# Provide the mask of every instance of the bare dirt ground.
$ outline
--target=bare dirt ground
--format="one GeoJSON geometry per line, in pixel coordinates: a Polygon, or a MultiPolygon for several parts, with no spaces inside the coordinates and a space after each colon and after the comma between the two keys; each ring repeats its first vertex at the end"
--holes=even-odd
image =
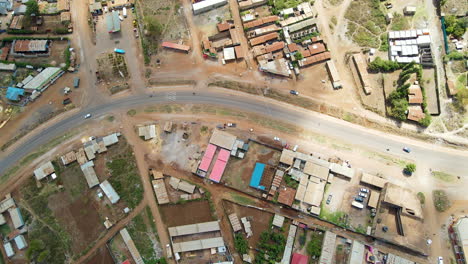
{"type": "Polygon", "coordinates": [[[203,222],[213,221],[211,214],[209,203],[206,201],[189,201],[183,204],[171,205],[166,205],[160,206],[162,216],[164,221],[168,227],[183,225],[193,224],[203,222]]]}
{"type": "Polygon", "coordinates": [[[114,264],[114,261],[111,256],[107,247],[101,247],[96,253],[95,255],[90,258],[86,264],[93,264],[97,263],[104,264],[114,264]]]}

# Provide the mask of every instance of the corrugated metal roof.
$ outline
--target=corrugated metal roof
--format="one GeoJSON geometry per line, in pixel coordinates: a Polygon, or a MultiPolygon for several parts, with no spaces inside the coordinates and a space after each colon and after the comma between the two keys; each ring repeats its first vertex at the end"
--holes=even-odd
{"type": "Polygon", "coordinates": [[[74,151],[71,151],[65,154],[66,155],[61,156],[61,158],[63,165],[67,165],[77,160],[77,157],[74,151]]]}
{"type": "Polygon", "coordinates": [[[354,240],[352,244],[350,257],[349,262],[351,264],[362,264],[364,260],[365,247],[364,244],[363,244],[356,240],[354,240]]]}
{"type": "Polygon", "coordinates": [[[23,235],[18,235],[18,236],[14,238],[14,240],[16,244],[18,249],[21,250],[27,247],[27,243],[23,235]]]}
{"type": "Polygon", "coordinates": [[[281,264],[289,264],[290,262],[292,251],[297,229],[297,226],[291,224],[289,228],[288,236],[287,239],[283,255],[281,262],[281,264]]]}
{"type": "Polygon", "coordinates": [[[58,75],[61,71],[61,69],[57,67],[50,67],[46,68],[42,71],[23,87],[24,89],[35,90],[39,90],[52,79],[58,75]]]}
{"type": "Polygon", "coordinates": [[[188,225],[177,226],[175,227],[170,227],[168,228],[170,236],[172,237],[179,236],[190,235],[200,233],[219,231],[220,229],[219,222],[217,221],[213,221],[209,222],[206,222],[188,225]]]}
{"type": "Polygon", "coordinates": [[[190,50],[190,46],[180,44],[169,42],[163,42],[162,45],[162,47],[174,49],[188,52],[190,50]]]}
{"type": "Polygon", "coordinates": [[[216,146],[212,144],[209,144],[207,147],[203,157],[200,164],[199,169],[203,171],[207,172],[211,163],[213,158],[216,151],[216,146]]]}
{"type": "Polygon", "coordinates": [[[348,178],[353,178],[355,173],[355,171],[353,168],[349,168],[349,167],[345,165],[341,165],[336,163],[331,163],[330,165],[330,169],[334,174],[338,174],[344,176],[348,178]]]}
{"type": "Polygon", "coordinates": [[[205,249],[221,247],[225,246],[224,242],[222,238],[223,237],[218,237],[214,238],[211,238],[198,240],[183,242],[177,243],[173,243],[173,251],[176,253],[192,251],[195,251],[205,249]]]}
{"type": "Polygon", "coordinates": [[[117,133],[113,133],[113,134],[108,135],[102,138],[103,141],[105,146],[107,147],[108,146],[118,143],[118,135],[117,133]]]}
{"type": "Polygon", "coordinates": [[[218,130],[214,130],[209,142],[209,143],[229,150],[230,151],[233,147],[234,144],[236,140],[236,136],[234,136],[226,132],[218,130]]]}
{"type": "Polygon", "coordinates": [[[206,0],[198,2],[192,4],[193,12],[196,14],[203,11],[215,6],[223,5],[227,3],[227,0],[206,0]]]}
{"type": "Polygon", "coordinates": [[[329,172],[329,168],[327,167],[321,166],[313,162],[309,161],[307,161],[305,166],[303,170],[304,173],[309,175],[317,177],[326,181],[328,178],[329,172]]]}
{"type": "Polygon", "coordinates": [[[302,29],[316,24],[316,20],[311,18],[292,25],[287,27],[289,32],[294,32],[302,29]]]}
{"type": "Polygon", "coordinates": [[[48,40],[15,40],[14,48],[14,52],[20,53],[27,52],[46,52],[48,49],[48,40]]]}
{"type": "Polygon", "coordinates": [[[8,243],[4,243],[4,245],[3,245],[8,258],[12,257],[15,254],[12,246],[10,242],[6,242],[8,243]]]}
{"type": "Polygon", "coordinates": [[[368,173],[363,172],[361,179],[361,182],[367,184],[383,189],[385,184],[386,182],[387,184],[387,180],[370,174],[368,173]]]}
{"type": "Polygon", "coordinates": [[[82,165],[81,164],[81,169],[84,175],[87,182],[89,188],[91,188],[99,184],[99,180],[98,180],[97,176],[93,167],[94,165],[93,161],[88,161],[88,162],[82,165]]]}
{"type": "Polygon", "coordinates": [[[144,140],[147,140],[152,139],[156,137],[156,125],[152,124],[154,125],[142,126],[141,126],[138,128],[139,134],[140,137],[144,137],[144,140]]]}
{"type": "Polygon", "coordinates": [[[255,166],[254,170],[251,176],[250,184],[249,184],[251,187],[264,190],[265,188],[264,186],[260,186],[261,180],[263,176],[264,168],[265,170],[265,164],[257,162],[255,166]]]}
{"type": "Polygon", "coordinates": [[[126,228],[122,228],[124,229],[120,230],[120,233],[134,260],[136,264],[144,264],[144,262],[140,254],[128,232],[126,228]]]}
{"type": "Polygon", "coordinates": [[[298,253],[294,253],[292,259],[291,264],[308,264],[308,256],[302,255],[298,253]]]}
{"type": "Polygon", "coordinates": [[[116,192],[109,182],[106,180],[99,185],[111,202],[113,204],[117,203],[119,201],[120,197],[116,192]]]}
{"type": "Polygon", "coordinates": [[[193,194],[196,186],[185,181],[181,181],[178,186],[178,189],[188,193],[191,194],[193,194]]]}
{"type": "Polygon", "coordinates": [[[14,202],[13,198],[10,197],[5,199],[0,202],[0,213],[4,213],[6,211],[10,208],[14,206],[15,206],[15,202],[14,202]]]}
{"type": "Polygon", "coordinates": [[[54,173],[55,170],[51,161],[48,161],[35,170],[34,169],[34,174],[37,180],[39,180],[39,181],[51,174],[54,173]]]}
{"type": "Polygon", "coordinates": [[[111,12],[106,14],[105,18],[106,20],[107,29],[109,33],[112,33],[120,31],[121,26],[120,25],[120,21],[118,13],[114,11],[111,12]]]}
{"type": "Polygon", "coordinates": [[[237,232],[242,230],[242,228],[239,219],[235,213],[233,213],[228,216],[229,219],[234,232],[237,232]]]}
{"type": "Polygon", "coordinates": [[[17,229],[21,228],[24,224],[24,221],[19,208],[12,208],[8,210],[8,211],[12,220],[14,228],[17,229]]]}
{"type": "Polygon", "coordinates": [[[277,214],[275,214],[273,220],[272,224],[275,226],[279,227],[280,229],[283,226],[285,218],[283,218],[285,217],[277,214]]]}
{"type": "Polygon", "coordinates": [[[159,179],[157,180],[153,180],[152,182],[153,188],[155,192],[157,198],[158,204],[165,204],[169,203],[169,200],[166,187],[163,179],[159,179]]]}
{"type": "Polygon", "coordinates": [[[335,250],[336,234],[326,230],[325,235],[323,241],[321,254],[319,262],[319,264],[333,264],[332,261],[334,254],[335,250]]]}

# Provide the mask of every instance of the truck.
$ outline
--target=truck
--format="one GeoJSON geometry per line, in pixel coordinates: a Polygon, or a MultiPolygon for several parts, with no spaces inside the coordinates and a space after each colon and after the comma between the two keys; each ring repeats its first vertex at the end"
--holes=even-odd
{"type": "Polygon", "coordinates": [[[356,201],[354,201],[351,203],[353,207],[355,207],[359,209],[363,209],[364,208],[363,204],[356,201]]]}
{"type": "Polygon", "coordinates": [[[127,16],[127,11],[126,7],[123,7],[123,17],[126,18],[127,16]]]}
{"type": "Polygon", "coordinates": [[[74,88],[78,88],[79,87],[80,79],[79,77],[75,77],[73,82],[74,88]]]}
{"type": "Polygon", "coordinates": [[[115,53],[121,54],[125,54],[125,50],[116,48],[114,50],[115,53]]]}

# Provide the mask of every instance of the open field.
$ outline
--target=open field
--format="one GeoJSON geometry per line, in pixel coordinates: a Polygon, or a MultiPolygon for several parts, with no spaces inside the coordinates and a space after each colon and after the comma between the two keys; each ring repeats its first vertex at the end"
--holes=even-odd
{"type": "Polygon", "coordinates": [[[169,227],[199,223],[202,222],[213,221],[213,218],[209,203],[209,202],[205,200],[199,201],[189,201],[182,203],[174,205],[164,205],[160,206],[161,213],[163,220],[166,224],[169,227]]]}
{"type": "Polygon", "coordinates": [[[89,259],[89,261],[85,264],[93,264],[97,263],[102,264],[114,264],[114,260],[113,260],[107,247],[103,246],[105,247],[101,247],[95,255],[89,259]]]}
{"type": "Polygon", "coordinates": [[[386,24],[385,17],[381,9],[380,2],[379,0],[364,0],[362,1],[352,1],[346,13],[345,18],[348,19],[348,30],[347,35],[357,44],[362,47],[366,47],[379,48],[381,45],[380,35],[386,32],[386,24]]]}

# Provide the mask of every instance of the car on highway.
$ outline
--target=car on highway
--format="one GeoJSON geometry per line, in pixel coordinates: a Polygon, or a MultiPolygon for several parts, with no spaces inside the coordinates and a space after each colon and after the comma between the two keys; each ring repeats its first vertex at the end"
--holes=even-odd
{"type": "Polygon", "coordinates": [[[355,196],[355,201],[359,202],[363,202],[364,200],[362,197],[358,196],[356,198],[355,196]]]}
{"type": "Polygon", "coordinates": [[[299,92],[295,90],[290,90],[290,94],[295,95],[299,95],[299,92]]]}
{"type": "Polygon", "coordinates": [[[333,196],[332,194],[329,194],[327,200],[326,199],[326,204],[330,204],[331,200],[333,196]]]}
{"type": "Polygon", "coordinates": [[[411,149],[407,147],[403,147],[403,151],[407,153],[410,153],[411,151],[411,149]]]}
{"type": "Polygon", "coordinates": [[[91,117],[91,113],[90,115],[89,113],[84,116],[85,119],[89,119],[91,117]]]}

